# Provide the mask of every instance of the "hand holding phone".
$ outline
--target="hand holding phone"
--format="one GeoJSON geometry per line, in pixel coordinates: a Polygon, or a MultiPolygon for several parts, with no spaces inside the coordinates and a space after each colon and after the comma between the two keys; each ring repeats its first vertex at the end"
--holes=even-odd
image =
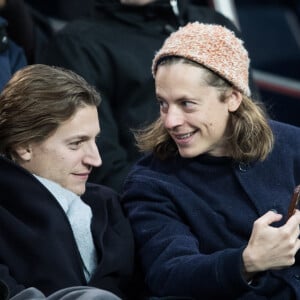
{"type": "Polygon", "coordinates": [[[294,214],[300,199],[300,185],[297,185],[294,190],[290,203],[288,211],[288,214],[287,219],[288,219],[294,214]]]}

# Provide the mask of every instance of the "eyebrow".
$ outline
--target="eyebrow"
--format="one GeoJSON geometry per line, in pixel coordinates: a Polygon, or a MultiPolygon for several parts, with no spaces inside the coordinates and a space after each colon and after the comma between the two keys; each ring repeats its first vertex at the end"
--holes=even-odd
{"type": "MultiPolygon", "coordinates": [[[[192,101],[197,102],[201,101],[201,99],[192,97],[189,97],[188,95],[184,95],[178,98],[174,99],[174,102],[178,102],[185,101],[192,101]]],[[[158,94],[156,94],[156,100],[159,101],[167,101],[167,100],[158,94]]]]}
{"type": "MultiPolygon", "coordinates": [[[[75,139],[82,140],[87,140],[92,138],[94,138],[89,135],[83,134],[77,134],[79,135],[75,135],[67,138],[66,140],[67,142],[75,139]]],[[[95,138],[98,138],[100,134],[100,130],[95,136],[95,138]]]]}

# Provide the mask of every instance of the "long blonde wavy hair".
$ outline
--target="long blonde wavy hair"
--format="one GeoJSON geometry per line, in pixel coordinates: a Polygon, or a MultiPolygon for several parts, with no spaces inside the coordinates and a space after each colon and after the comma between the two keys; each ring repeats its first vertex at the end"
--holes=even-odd
{"type": "MultiPolygon", "coordinates": [[[[273,134],[268,122],[268,116],[262,103],[243,95],[242,101],[239,107],[236,111],[231,113],[227,126],[228,137],[226,137],[229,147],[229,156],[238,161],[248,162],[255,160],[264,160],[272,149],[274,142],[273,134]]],[[[164,126],[160,117],[146,128],[134,131],[136,142],[138,147],[141,152],[152,152],[162,160],[177,153],[177,147],[164,126]]],[[[220,96],[220,101],[225,101],[229,91],[233,88],[228,82],[213,72],[195,62],[179,57],[166,57],[158,65],[167,65],[179,63],[183,63],[195,65],[204,70],[205,82],[210,86],[215,87],[221,91],[220,96]]]]}

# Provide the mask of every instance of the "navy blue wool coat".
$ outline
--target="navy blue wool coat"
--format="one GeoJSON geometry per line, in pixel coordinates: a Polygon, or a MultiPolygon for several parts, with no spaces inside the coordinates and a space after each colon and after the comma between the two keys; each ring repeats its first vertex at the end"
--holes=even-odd
{"type": "Polygon", "coordinates": [[[167,296],[187,297],[191,299],[241,299],[245,300],[272,299],[300,299],[300,260],[296,256],[296,264],[290,267],[261,273],[251,285],[244,281],[241,273],[242,267],[242,253],[250,237],[254,221],[268,211],[274,209],[283,215],[282,220],[272,226],[281,226],[285,221],[293,188],[300,183],[300,128],[279,123],[271,122],[275,138],[275,147],[264,162],[258,161],[247,164],[236,162],[229,158],[204,155],[194,158],[182,158],[178,156],[162,161],[149,154],[137,163],[128,177],[124,188],[123,201],[130,220],[132,224],[146,283],[151,293],[156,296],[167,296]]]}

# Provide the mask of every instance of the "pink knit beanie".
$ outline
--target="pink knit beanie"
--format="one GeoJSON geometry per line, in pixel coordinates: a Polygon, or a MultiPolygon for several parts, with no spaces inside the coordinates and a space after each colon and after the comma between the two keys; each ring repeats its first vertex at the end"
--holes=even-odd
{"type": "Polygon", "coordinates": [[[165,41],[161,49],[156,54],[153,60],[152,67],[152,73],[155,78],[158,65],[162,58],[170,56],[177,56],[186,58],[202,65],[213,71],[225,79],[247,96],[251,95],[248,83],[249,59],[247,50],[243,47],[243,41],[236,37],[234,33],[228,29],[220,25],[205,24],[197,22],[193,22],[186,25],[170,35],[165,41]]]}

